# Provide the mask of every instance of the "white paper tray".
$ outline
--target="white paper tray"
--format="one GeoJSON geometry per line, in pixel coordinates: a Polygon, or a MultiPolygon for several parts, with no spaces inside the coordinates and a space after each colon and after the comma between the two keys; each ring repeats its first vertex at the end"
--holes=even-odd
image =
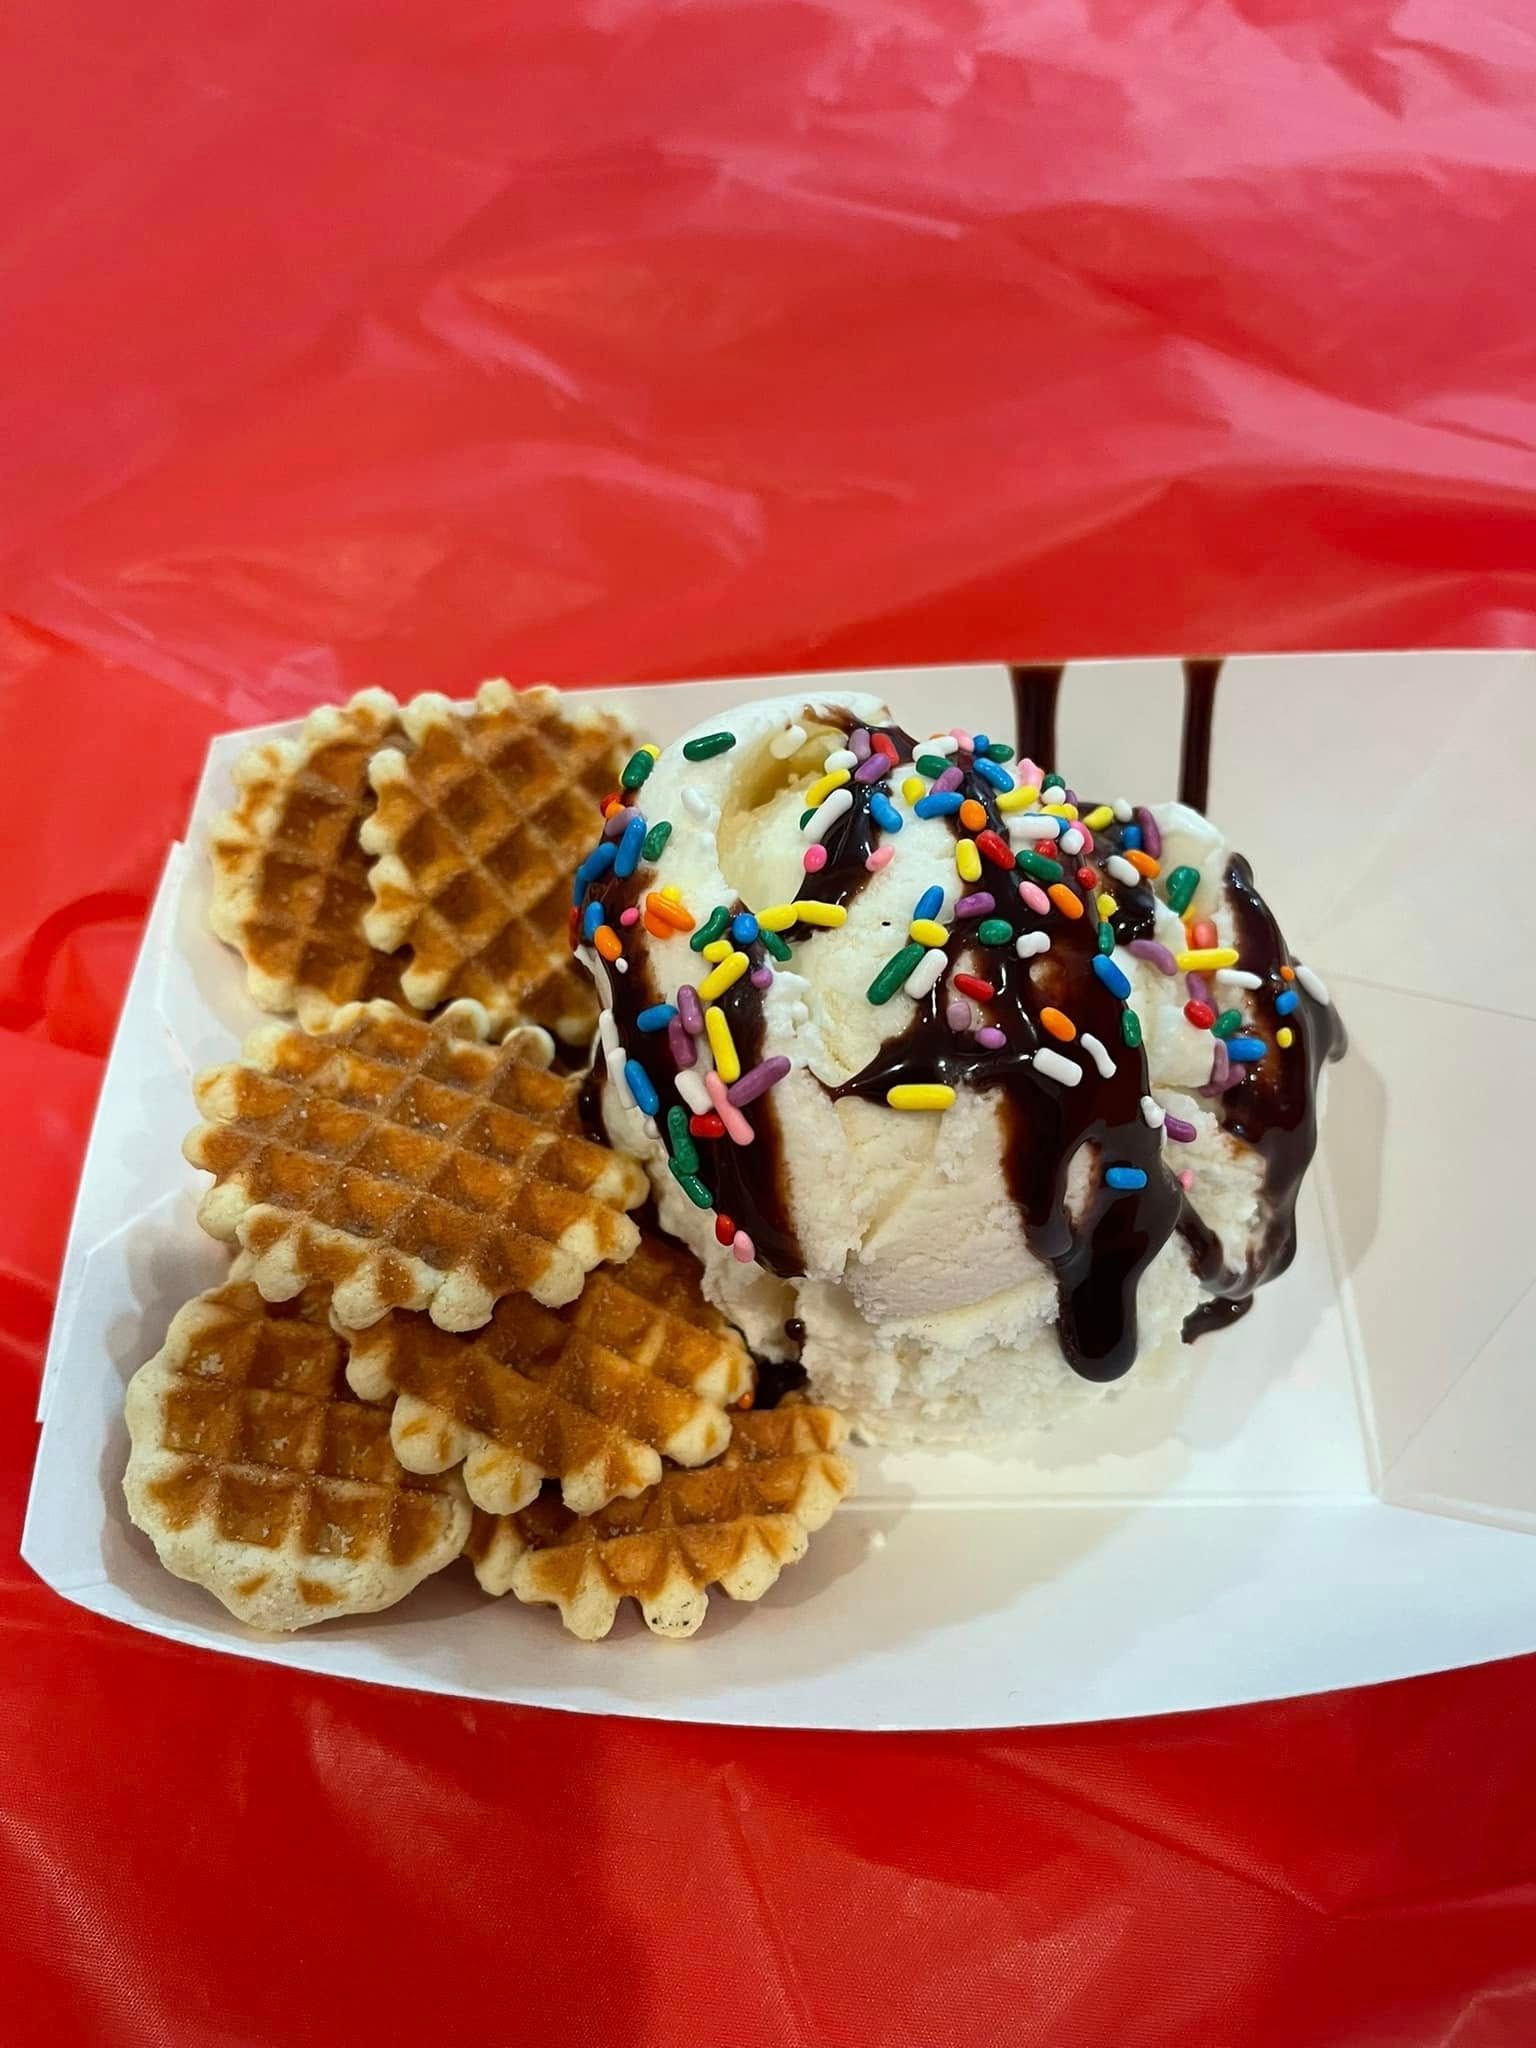
{"type": "MultiPolygon", "coordinates": [[[[628,1612],[601,1647],[565,1637],[553,1612],[483,1600],[463,1566],[431,1581],[397,1609],[272,1640],[233,1622],[209,1595],[162,1572],[122,1505],[123,1383],[157,1349],[176,1306],[224,1273],[227,1256],[193,1222],[200,1177],[180,1159],[193,1070],[229,1055],[256,1019],[238,962],[206,930],[205,834],[248,733],[214,742],[184,846],[172,849],[119,1028],[83,1173],[43,1385],[44,1424],[22,1552],[47,1583],[82,1606],[177,1640],[304,1669],[478,1698],[693,1720],[878,1729],[992,1726],[1135,1715],[1322,1690],[1536,1650],[1536,1470],[1527,1450],[1536,1413],[1536,1261],[1525,1216],[1536,1128],[1525,1080],[1536,1041],[1536,953],[1522,859],[1524,764],[1536,757],[1536,655],[1436,655],[1234,659],[1220,685],[1211,810],[1250,857],[1293,945],[1327,977],[1354,1037],[1351,1057],[1333,1072],[1322,1154],[1300,1205],[1301,1254],[1244,1323],[1197,1346],[1179,1388],[1141,1390],[1024,1459],[860,1453],[861,1493],[756,1608],[716,1598],[701,1636],[685,1647],[653,1640],[628,1612]]],[[[1061,756],[1085,785],[1159,797],[1175,784],[1180,681],[1176,662],[1074,664],[1064,685],[1061,756]]],[[[879,692],[918,730],[953,716],[1011,731],[1006,671],[990,666],[818,679],[879,692]]],[[[804,684],[791,676],[604,693],[661,742],[715,708],[804,684]]]]}

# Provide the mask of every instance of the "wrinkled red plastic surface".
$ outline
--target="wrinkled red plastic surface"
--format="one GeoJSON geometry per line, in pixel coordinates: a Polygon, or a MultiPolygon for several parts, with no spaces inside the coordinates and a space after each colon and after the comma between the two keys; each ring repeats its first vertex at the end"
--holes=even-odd
{"type": "Polygon", "coordinates": [[[4,2042],[336,2044],[390,2038],[761,2044],[1505,2043],[1536,2031],[1536,1794],[1530,1662],[1290,1706],[1034,1735],[889,1740],[606,1724],[381,1693],[218,1661],[95,1622],[46,1592],[16,1562],[35,1382],[79,1153],[146,901],[208,736],[364,684],[462,689],[490,671],[577,681],[951,657],[1536,641],[1536,95],[1526,0],[635,0],[66,5],[8,20],[0,181],[0,674],[0,1114],[9,1171],[0,1234],[0,2029],[4,2042]]]}

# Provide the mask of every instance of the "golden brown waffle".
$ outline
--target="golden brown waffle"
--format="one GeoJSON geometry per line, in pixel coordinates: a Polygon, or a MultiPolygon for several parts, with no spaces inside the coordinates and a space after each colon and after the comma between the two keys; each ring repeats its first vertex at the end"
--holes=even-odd
{"type": "Polygon", "coordinates": [[[393,1307],[427,1309],[441,1328],[476,1329],[503,1295],[524,1291],[550,1307],[574,1298],[591,1266],[631,1255],[640,1235],[625,1211],[642,1201],[649,1185],[639,1164],[580,1135],[577,1079],[549,1074],[550,1040],[541,1030],[517,1030],[498,1046],[486,1045],[487,1020],[476,1004],[458,1002],[430,1023],[376,1001],[338,1011],[330,1031],[312,1036],[281,1024],[262,1027],[246,1042],[241,1061],[207,1071],[194,1083],[198,1107],[207,1119],[183,1145],[187,1159],[215,1175],[198,1213],[211,1236],[238,1241],[253,1257],[252,1277],[268,1300],[288,1299],[314,1280],[331,1284],[338,1323],[364,1329],[393,1307]]]}
{"type": "Polygon", "coordinates": [[[680,1465],[699,1466],[724,1451],[732,1433],[724,1408],[750,1390],[754,1373],[746,1347],[700,1293],[698,1261],[685,1248],[649,1235],[626,1265],[591,1273],[578,1300],[553,1311],[522,1296],[503,1299],[485,1329],[469,1336],[445,1333],[420,1314],[395,1313],[352,1337],[348,1379],[357,1395],[372,1402],[395,1396],[391,1437],[400,1462],[415,1472],[438,1473],[463,1461],[466,1486],[475,1505],[494,1514],[511,1514],[534,1500],[544,1479],[558,1480],[567,1509],[589,1514],[618,1497],[634,1497],[661,1478],[662,1454],[680,1465]]]}
{"type": "Polygon", "coordinates": [[[381,996],[405,1003],[400,977],[403,960],[374,950],[364,932],[364,918],[373,901],[358,826],[373,802],[367,762],[379,747],[404,741],[396,701],[382,690],[367,690],[342,707],[326,706],[312,713],[295,739],[268,742],[250,749],[236,764],[237,803],[214,823],[209,837],[214,880],[208,920],[218,936],[243,954],[251,996],[265,1010],[297,1014],[306,1028],[322,1029],[337,1006],[381,996]]]}
{"type": "Polygon", "coordinates": [[[515,1516],[490,1516],[477,1511],[468,1548],[482,1589],[497,1596],[510,1590],[522,1601],[555,1604],[568,1631],[588,1641],[605,1637],[625,1596],[637,1599],[649,1629],[671,1638],[691,1635],[704,1620],[713,1583],[737,1600],[757,1600],[775,1583],[782,1568],[804,1555],[810,1533],[823,1526],[853,1485],[853,1468],[838,1453],[848,1431],[845,1419],[832,1409],[791,1402],[773,1411],[736,1416],[729,1449],[717,1463],[694,1471],[668,1470],[658,1484],[633,1501],[615,1502],[593,1515],[578,1518],[549,1492],[515,1516]]]}
{"type": "Polygon", "coordinates": [[[328,1325],[328,1290],[313,1287],[283,1305],[268,1304],[249,1281],[236,1280],[197,1297],[177,1313],[160,1353],[134,1375],[125,1406],[132,1447],[124,1482],[131,1518],[153,1541],[166,1568],[214,1593],[237,1618],[267,1629],[295,1629],[322,1620],[383,1609],[461,1554],[470,1525],[470,1507],[457,1474],[429,1479],[404,1470],[391,1451],[387,1411],[357,1402],[344,1383],[345,1345],[328,1325]]]}
{"type": "Polygon", "coordinates": [[[405,946],[412,956],[401,978],[407,1000],[423,1009],[459,996],[481,1002],[497,1030],[517,1019],[543,1024],[571,1043],[588,1039],[598,1013],[593,985],[572,958],[567,937],[571,875],[598,835],[600,798],[616,786],[627,748],[625,729],[616,717],[568,703],[547,686],[519,692],[500,680],[483,685],[472,705],[455,705],[437,694],[418,697],[400,714],[414,750],[385,747],[370,764],[378,805],[361,830],[363,848],[377,856],[370,874],[374,903],[364,919],[371,944],[387,953],[405,946]]]}

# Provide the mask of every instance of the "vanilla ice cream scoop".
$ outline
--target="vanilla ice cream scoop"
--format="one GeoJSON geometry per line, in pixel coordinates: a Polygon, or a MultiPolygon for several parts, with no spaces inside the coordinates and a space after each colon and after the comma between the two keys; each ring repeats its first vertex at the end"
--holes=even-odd
{"type": "Polygon", "coordinates": [[[1294,1251],[1293,1201],[1314,1147],[1317,1072],[1344,1040],[1322,982],[1292,960],[1246,866],[1202,816],[1184,807],[1091,802],[1001,743],[961,728],[920,740],[900,729],[877,698],[835,692],[755,703],[631,760],[622,797],[575,881],[580,949],[600,988],[603,1115],[612,1139],[648,1164],[664,1225],[697,1248],[710,1292],[769,1360],[798,1352],[818,1394],[850,1409],[867,1435],[991,1437],[1049,1419],[1066,1400],[1119,1379],[1135,1362],[1236,1313],[1294,1251]]]}

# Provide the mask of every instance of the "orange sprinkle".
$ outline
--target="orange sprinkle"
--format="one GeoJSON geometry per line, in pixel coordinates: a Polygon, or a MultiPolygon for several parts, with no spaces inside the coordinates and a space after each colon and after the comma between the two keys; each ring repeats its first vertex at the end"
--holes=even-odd
{"type": "Polygon", "coordinates": [[[976,832],[986,828],[988,823],[988,817],[984,807],[974,799],[966,799],[961,805],[958,815],[961,824],[967,831],[976,832]]]}
{"type": "Polygon", "coordinates": [[[1157,877],[1161,871],[1160,861],[1140,849],[1126,849],[1124,857],[1142,875],[1149,879],[1157,877]]]}
{"type": "Polygon", "coordinates": [[[623,805],[624,799],[618,790],[607,792],[600,800],[599,805],[600,813],[605,819],[613,807],[623,805]]]}
{"type": "Polygon", "coordinates": [[[1066,1015],[1056,1008],[1048,1006],[1041,1010],[1039,1020],[1045,1029],[1058,1040],[1069,1041],[1076,1037],[1076,1027],[1066,1015]]]}
{"type": "Polygon", "coordinates": [[[596,949],[603,959],[611,963],[617,960],[622,954],[622,945],[617,934],[612,927],[605,925],[598,928],[594,938],[594,942],[596,949]]]}
{"type": "Polygon", "coordinates": [[[691,931],[695,925],[695,919],[680,903],[657,892],[651,892],[646,896],[645,906],[648,916],[652,916],[675,931],[691,931]]]}
{"type": "Polygon", "coordinates": [[[649,935],[659,940],[667,940],[675,935],[673,928],[665,924],[647,912],[643,919],[644,928],[649,935]]]}
{"type": "Polygon", "coordinates": [[[1295,972],[1294,968],[1288,965],[1282,965],[1280,971],[1282,978],[1289,982],[1295,980],[1295,972]]]}
{"type": "Polygon", "coordinates": [[[1063,914],[1072,919],[1079,919],[1084,915],[1082,902],[1070,887],[1062,881],[1051,885],[1046,892],[1050,900],[1063,914]]]}

